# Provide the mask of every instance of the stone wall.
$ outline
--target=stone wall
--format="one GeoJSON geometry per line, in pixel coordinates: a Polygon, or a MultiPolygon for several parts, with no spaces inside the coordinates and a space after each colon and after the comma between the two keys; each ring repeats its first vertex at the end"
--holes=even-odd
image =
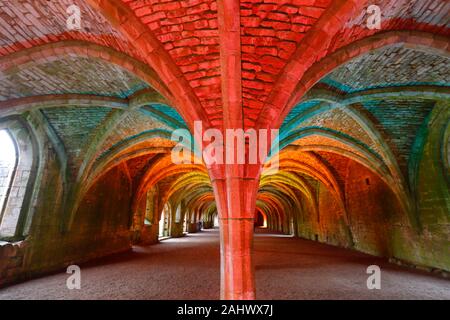
{"type": "Polygon", "coordinates": [[[59,164],[52,155],[53,150],[49,148],[50,156],[46,166],[31,228],[30,233],[25,240],[17,243],[0,242],[0,286],[8,283],[38,276],[50,272],[62,270],[72,264],[79,264],[92,259],[132,249],[131,244],[130,218],[131,188],[127,175],[118,167],[114,168],[100,179],[91,189],[81,203],[70,230],[64,231],[62,220],[64,212],[61,206],[62,185],[59,173],[59,164]]]}

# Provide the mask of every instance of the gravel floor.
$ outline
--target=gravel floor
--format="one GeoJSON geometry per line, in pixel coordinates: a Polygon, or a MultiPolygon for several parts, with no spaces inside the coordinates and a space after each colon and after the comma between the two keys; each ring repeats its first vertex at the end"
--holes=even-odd
{"type": "MultiPolygon", "coordinates": [[[[387,263],[383,260],[358,253],[312,242],[278,235],[257,234],[255,238],[255,253],[257,296],[260,299],[450,299],[450,281],[422,272],[412,271],[387,263]],[[379,265],[382,269],[381,290],[368,290],[366,286],[366,267],[373,264],[379,265]]],[[[8,287],[0,290],[0,299],[219,299],[219,237],[218,230],[208,230],[182,238],[165,240],[159,245],[135,248],[133,252],[118,255],[81,266],[82,274],[82,290],[67,290],[66,283],[68,274],[62,273],[49,276],[8,287]]]]}

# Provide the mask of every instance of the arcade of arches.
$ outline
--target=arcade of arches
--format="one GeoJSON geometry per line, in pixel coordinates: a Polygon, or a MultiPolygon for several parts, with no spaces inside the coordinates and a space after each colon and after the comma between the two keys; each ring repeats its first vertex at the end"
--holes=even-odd
{"type": "Polygon", "coordinates": [[[224,299],[254,299],[256,294],[253,245],[255,228],[319,242],[442,272],[450,272],[450,169],[450,49],[449,2],[444,0],[93,0],[1,0],[0,11],[0,286],[26,280],[94,259],[130,250],[134,246],[156,245],[161,239],[178,237],[216,227],[220,228],[220,297],[224,299]],[[262,164],[175,164],[170,154],[176,143],[170,137],[175,128],[193,131],[195,121],[201,121],[204,129],[279,129],[279,171],[266,175],[262,164]],[[368,5],[377,4],[382,12],[380,29],[366,27],[368,5]],[[67,29],[67,8],[74,4],[80,9],[80,29],[67,29]]]}

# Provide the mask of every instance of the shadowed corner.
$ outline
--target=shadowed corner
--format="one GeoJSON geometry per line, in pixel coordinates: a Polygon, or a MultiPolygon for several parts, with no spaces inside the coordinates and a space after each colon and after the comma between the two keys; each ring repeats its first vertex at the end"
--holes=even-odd
{"type": "Polygon", "coordinates": [[[447,298],[450,261],[448,252],[450,131],[449,30],[446,15],[450,5],[444,0],[404,1],[382,1],[372,6],[368,1],[294,0],[290,1],[204,0],[160,1],[77,0],[69,6],[60,1],[23,1],[1,1],[0,12],[0,284],[1,298],[110,299],[341,299],[447,298]],[[366,285],[369,265],[380,266],[383,290],[369,290],[366,285]],[[81,290],[66,288],[67,266],[80,266],[81,290]]]}

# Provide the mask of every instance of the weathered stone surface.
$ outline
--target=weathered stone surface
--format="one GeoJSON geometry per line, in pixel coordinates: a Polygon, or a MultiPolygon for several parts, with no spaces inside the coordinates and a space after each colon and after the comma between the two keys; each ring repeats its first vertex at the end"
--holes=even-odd
{"type": "Polygon", "coordinates": [[[380,30],[367,29],[366,1],[292,0],[275,1],[237,0],[133,0],[19,1],[0,3],[0,130],[10,130],[19,151],[19,165],[0,165],[0,196],[8,197],[7,206],[0,206],[1,239],[0,246],[0,285],[52,271],[131,248],[133,244],[156,244],[160,237],[176,237],[221,225],[222,299],[251,299],[255,297],[252,241],[255,221],[271,230],[357,250],[429,269],[450,270],[448,251],[449,231],[449,80],[448,1],[380,1],[383,22],[380,30]],[[262,165],[205,165],[200,162],[174,164],[170,155],[175,142],[170,140],[173,129],[193,129],[195,120],[200,120],[204,129],[281,128],[280,170],[273,175],[261,174],[262,165]],[[66,30],[67,5],[79,5],[82,16],[82,30],[66,30]]]}

